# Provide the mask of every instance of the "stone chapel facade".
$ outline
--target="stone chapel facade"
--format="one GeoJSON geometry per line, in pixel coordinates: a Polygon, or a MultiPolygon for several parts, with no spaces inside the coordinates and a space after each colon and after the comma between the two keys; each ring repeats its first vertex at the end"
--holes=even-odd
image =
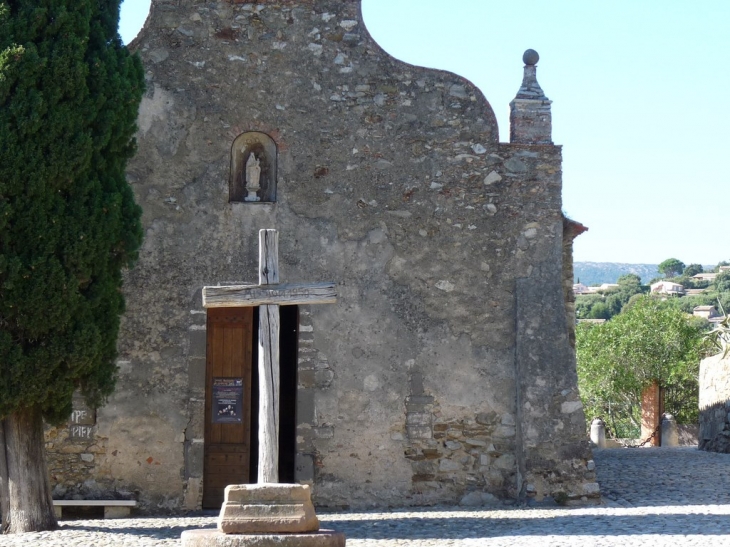
{"type": "Polygon", "coordinates": [[[512,498],[584,503],[599,496],[577,386],[570,314],[563,285],[575,228],[561,213],[561,148],[551,142],[550,103],[536,82],[536,55],[525,54],[524,82],[512,104],[511,142],[500,143],[493,109],[476,86],[455,74],[411,66],[388,56],[367,33],[357,0],[194,1],[153,0],[149,20],[131,47],[143,57],[148,87],[139,115],[138,152],[127,173],[144,213],[145,240],[138,263],[124,282],[127,304],[119,344],[119,378],[116,392],[102,409],[77,413],[69,428],[49,431],[49,465],[58,498],[83,489],[137,498],[144,512],[216,505],[215,480],[245,481],[255,467],[255,319],[232,310],[218,315],[202,307],[201,289],[208,284],[257,283],[258,229],[278,229],[282,282],[335,281],[338,304],[282,309],[282,478],[312,484],[315,504],[332,507],[399,506],[445,502],[479,505],[512,498]],[[238,405],[247,415],[230,436],[214,417],[224,384],[234,391],[244,382],[238,405]],[[210,452],[226,443],[228,452],[210,452]]]}

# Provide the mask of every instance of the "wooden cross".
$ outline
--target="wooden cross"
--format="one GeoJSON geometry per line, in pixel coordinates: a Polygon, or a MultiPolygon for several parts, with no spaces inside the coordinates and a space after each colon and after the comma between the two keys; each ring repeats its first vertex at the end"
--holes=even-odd
{"type": "Polygon", "coordinates": [[[328,304],[336,302],[335,284],[330,282],[316,283],[279,284],[278,251],[278,231],[270,229],[259,231],[259,285],[209,286],[203,287],[203,304],[204,308],[221,307],[244,307],[259,306],[259,329],[258,352],[259,386],[259,448],[258,483],[278,483],[279,387],[279,305],[328,304]]]}

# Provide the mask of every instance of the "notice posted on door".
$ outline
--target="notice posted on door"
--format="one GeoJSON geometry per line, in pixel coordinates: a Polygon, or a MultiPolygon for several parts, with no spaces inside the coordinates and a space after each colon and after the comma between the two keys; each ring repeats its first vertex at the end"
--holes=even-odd
{"type": "Polygon", "coordinates": [[[212,388],[212,423],[242,423],[243,413],[243,378],[228,378],[214,377],[212,388]]]}

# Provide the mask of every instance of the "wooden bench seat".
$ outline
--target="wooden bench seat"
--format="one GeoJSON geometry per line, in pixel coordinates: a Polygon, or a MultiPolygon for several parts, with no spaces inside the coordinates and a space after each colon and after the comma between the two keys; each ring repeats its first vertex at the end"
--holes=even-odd
{"type": "Polygon", "coordinates": [[[57,518],[61,520],[63,507],[95,507],[104,506],[104,518],[112,519],[129,517],[131,508],[136,506],[137,502],[134,500],[53,500],[54,509],[57,518]]]}

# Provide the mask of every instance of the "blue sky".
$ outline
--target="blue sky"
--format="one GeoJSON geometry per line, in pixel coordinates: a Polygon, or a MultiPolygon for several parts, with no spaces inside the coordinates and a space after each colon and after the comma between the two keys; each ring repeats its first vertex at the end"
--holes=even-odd
{"type": "MultiPolygon", "coordinates": [[[[450,70],[469,79],[482,90],[497,115],[501,140],[508,141],[508,105],[521,83],[523,51],[530,47],[539,51],[538,80],[553,104],[553,141],[564,146],[564,208],[567,214],[590,228],[575,242],[575,260],[651,263],[674,257],[688,263],[714,264],[730,258],[730,247],[725,241],[725,206],[730,206],[730,110],[725,101],[730,82],[724,59],[730,45],[730,2],[726,0],[614,0],[610,1],[540,0],[363,0],[364,19],[370,32],[385,50],[408,63],[450,70]]],[[[146,17],[150,0],[126,0],[123,5],[120,32],[128,42],[146,17]]]]}

